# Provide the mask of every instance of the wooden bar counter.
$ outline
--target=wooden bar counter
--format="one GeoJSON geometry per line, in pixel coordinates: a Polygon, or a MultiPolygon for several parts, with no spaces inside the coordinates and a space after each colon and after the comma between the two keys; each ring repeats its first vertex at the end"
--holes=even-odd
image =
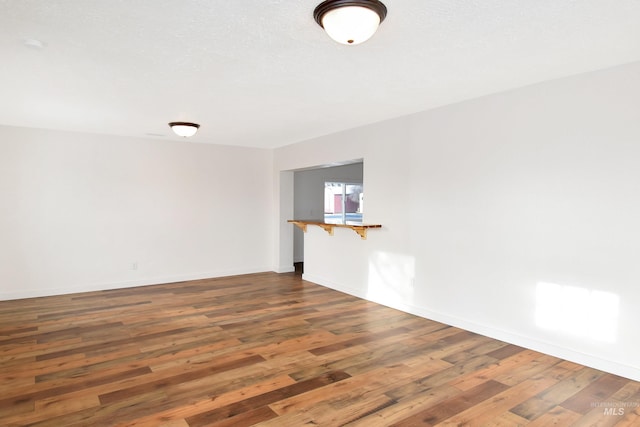
{"type": "Polygon", "coordinates": [[[366,240],[367,234],[367,230],[370,229],[381,228],[382,226],[378,224],[365,224],[356,222],[336,223],[328,223],[318,220],[295,220],[288,220],[288,222],[292,223],[306,233],[308,225],[315,225],[325,230],[329,235],[333,235],[334,228],[348,228],[354,230],[364,240],[366,240]]]}

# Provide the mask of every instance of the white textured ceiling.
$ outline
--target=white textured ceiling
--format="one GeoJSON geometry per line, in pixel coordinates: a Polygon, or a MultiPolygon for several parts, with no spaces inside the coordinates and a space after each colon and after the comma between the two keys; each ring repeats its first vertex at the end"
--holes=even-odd
{"type": "Polygon", "coordinates": [[[311,17],[319,0],[0,0],[0,124],[175,140],[167,125],[169,121],[196,121],[203,126],[192,142],[262,147],[276,147],[354,127],[516,87],[640,60],[640,0],[383,0],[390,12],[376,35],[361,46],[342,46],[329,39],[311,17]],[[45,45],[41,48],[27,45],[24,41],[36,39],[45,45]]]}

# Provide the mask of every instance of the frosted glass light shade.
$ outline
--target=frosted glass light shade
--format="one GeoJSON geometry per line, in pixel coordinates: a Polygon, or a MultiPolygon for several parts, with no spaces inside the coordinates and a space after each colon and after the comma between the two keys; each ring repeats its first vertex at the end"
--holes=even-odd
{"type": "Polygon", "coordinates": [[[184,137],[189,137],[194,135],[199,130],[200,125],[194,123],[184,122],[170,122],[169,125],[176,135],[184,137]]]}
{"type": "Polygon", "coordinates": [[[331,10],[324,15],[322,19],[323,26],[328,35],[334,40],[340,43],[357,45],[369,39],[376,31],[380,23],[380,16],[374,11],[365,7],[355,6],[349,6],[331,10]]]}
{"type": "Polygon", "coordinates": [[[359,44],[369,39],[376,31],[381,22],[385,19],[387,12],[386,6],[378,0],[326,0],[318,5],[314,11],[314,18],[319,25],[323,27],[328,35],[333,39],[341,44],[352,45],[359,44]]]}

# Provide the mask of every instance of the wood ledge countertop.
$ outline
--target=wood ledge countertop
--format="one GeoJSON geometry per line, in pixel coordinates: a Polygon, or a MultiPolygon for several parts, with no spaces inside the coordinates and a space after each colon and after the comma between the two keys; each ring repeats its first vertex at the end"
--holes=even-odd
{"type": "Polygon", "coordinates": [[[363,224],[365,223],[347,221],[346,223],[329,223],[319,220],[292,219],[287,221],[292,223],[306,233],[308,225],[314,225],[324,229],[329,235],[333,235],[334,228],[348,228],[354,230],[364,240],[366,240],[367,232],[368,229],[382,228],[382,225],[378,224],[363,224]]]}

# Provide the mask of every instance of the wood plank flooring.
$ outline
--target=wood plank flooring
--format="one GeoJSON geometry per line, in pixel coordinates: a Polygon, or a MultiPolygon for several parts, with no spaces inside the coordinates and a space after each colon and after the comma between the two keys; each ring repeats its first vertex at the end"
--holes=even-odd
{"type": "Polygon", "coordinates": [[[0,426],[235,426],[531,426],[640,426],[640,383],[401,312],[306,282],[294,274],[258,274],[126,289],[0,302],[0,426]]]}

